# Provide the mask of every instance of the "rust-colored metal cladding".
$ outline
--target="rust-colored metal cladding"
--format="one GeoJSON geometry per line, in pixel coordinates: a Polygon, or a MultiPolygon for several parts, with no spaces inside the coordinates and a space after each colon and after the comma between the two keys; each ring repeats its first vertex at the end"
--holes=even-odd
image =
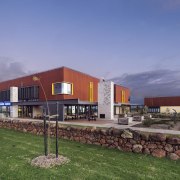
{"type": "Polygon", "coordinates": [[[144,105],[148,106],[149,107],[153,107],[168,106],[180,106],[180,96],[176,97],[149,97],[144,99],[144,105]]]}
{"type": "MultiPolygon", "coordinates": [[[[59,68],[31,75],[11,80],[2,82],[0,84],[0,90],[7,90],[11,87],[13,86],[20,87],[24,87],[36,85],[40,85],[38,81],[33,81],[33,77],[35,77],[39,78],[45,90],[47,97],[48,100],[53,100],[74,99],[78,99],[84,101],[89,101],[90,99],[90,81],[92,85],[93,83],[93,89],[92,98],[93,102],[97,102],[98,86],[99,79],[95,78],[91,76],[71,69],[64,67],[60,67],[62,68],[59,68]],[[73,93],[69,95],[65,95],[61,94],[53,95],[52,92],[52,84],[59,82],[67,82],[72,83],[73,89],[73,93]]],[[[45,98],[42,91],[41,86],[39,86],[40,90],[39,94],[40,94],[39,100],[41,101],[45,101],[45,98]]]]}
{"type": "MultiPolygon", "coordinates": [[[[26,76],[19,78],[3,82],[0,83],[0,90],[6,90],[10,88],[12,86],[20,87],[24,87],[36,85],[39,85],[39,82],[37,81],[33,81],[33,77],[35,76],[39,78],[46,92],[46,93],[48,100],[51,100],[56,99],[52,96],[52,92],[51,85],[52,87],[52,82],[56,81],[58,82],[63,81],[63,68],[58,68],[56,69],[55,69],[39,73],[34,74],[32,75],[26,76]]],[[[39,94],[40,94],[39,100],[40,100],[44,101],[45,99],[41,88],[40,86],[40,90],[39,94]]],[[[62,95],[60,95],[59,99],[63,98],[62,97],[62,95]]]]}
{"type": "Polygon", "coordinates": [[[82,101],[90,101],[90,99],[93,101],[91,102],[97,102],[98,100],[98,87],[99,79],[86,74],[64,67],[63,72],[64,70],[64,81],[68,82],[73,84],[73,94],[71,95],[64,95],[64,99],[79,99],[82,101]],[[92,93],[90,93],[90,84],[91,86],[92,84],[92,93]],[[94,97],[90,98],[90,95],[90,94],[94,97]]]}
{"type": "Polygon", "coordinates": [[[119,85],[117,85],[115,83],[114,88],[114,99],[115,103],[129,103],[130,95],[130,89],[119,85]]]}

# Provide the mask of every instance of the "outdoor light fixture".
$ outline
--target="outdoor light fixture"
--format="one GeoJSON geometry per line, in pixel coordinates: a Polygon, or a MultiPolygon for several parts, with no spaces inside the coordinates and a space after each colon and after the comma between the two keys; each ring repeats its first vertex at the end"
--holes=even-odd
{"type": "MultiPolygon", "coordinates": [[[[44,121],[44,144],[45,156],[49,155],[48,154],[48,149],[47,134],[47,129],[46,116],[43,117],[44,121]]],[[[36,77],[38,76],[33,76],[33,81],[38,81],[43,91],[45,98],[48,111],[48,118],[50,114],[49,113],[49,107],[46,94],[43,86],[41,82],[40,78],[36,77]]]]}
{"type": "MultiPolygon", "coordinates": [[[[33,76],[33,81],[38,81],[43,91],[46,102],[48,113],[48,117],[50,123],[50,113],[48,101],[46,93],[42,83],[39,77],[35,76],[33,76]]],[[[47,140],[47,129],[46,120],[46,116],[44,116],[44,142],[45,152],[45,156],[47,156],[49,152],[48,151],[48,146],[49,144],[47,140]]],[[[57,113],[56,117],[57,115],[56,120],[56,158],[58,158],[58,111],[59,107],[58,105],[59,105],[57,101],[56,105],[57,104],[57,113]]],[[[49,129],[49,126],[48,127],[49,129]]]]}

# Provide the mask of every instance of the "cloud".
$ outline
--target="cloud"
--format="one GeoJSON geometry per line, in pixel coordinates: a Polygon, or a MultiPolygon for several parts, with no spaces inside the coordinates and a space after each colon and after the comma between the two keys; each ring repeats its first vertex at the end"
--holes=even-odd
{"type": "Polygon", "coordinates": [[[150,71],[134,74],[124,74],[123,76],[114,78],[112,79],[115,83],[120,84],[121,84],[130,88],[131,90],[131,97],[132,103],[143,103],[144,97],[151,96],[180,96],[180,72],[171,70],[162,69],[160,70],[156,70],[150,71]]]}
{"type": "Polygon", "coordinates": [[[155,2],[159,2],[161,7],[166,10],[175,10],[180,9],[180,0],[158,0],[160,1],[155,0],[155,2]]]}
{"type": "Polygon", "coordinates": [[[0,81],[2,81],[10,79],[14,79],[14,78],[22,76],[28,74],[28,72],[26,72],[25,68],[22,63],[13,61],[13,60],[7,57],[0,57],[0,81]]]}

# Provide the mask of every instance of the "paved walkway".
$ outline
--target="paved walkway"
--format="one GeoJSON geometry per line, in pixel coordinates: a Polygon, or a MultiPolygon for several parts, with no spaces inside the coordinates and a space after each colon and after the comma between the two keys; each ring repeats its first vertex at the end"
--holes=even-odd
{"type": "MultiPolygon", "coordinates": [[[[69,121],[59,122],[59,124],[70,125],[71,125],[83,126],[88,127],[86,126],[93,127],[111,128],[112,127],[118,129],[125,129],[129,128],[130,129],[144,132],[155,133],[162,133],[176,135],[180,135],[180,131],[171,130],[161,129],[146,128],[136,127],[131,127],[133,126],[140,123],[141,122],[133,122],[132,124],[128,125],[120,125],[116,122],[118,121],[106,120],[89,121],[85,120],[72,120],[74,121],[69,121]]],[[[15,120],[24,121],[37,122],[41,122],[44,120],[33,119],[29,119],[15,118],[15,120]]],[[[55,121],[51,121],[51,123],[55,123],[55,121]]],[[[7,119],[10,120],[14,120],[11,118],[7,119]]]]}
{"type": "Polygon", "coordinates": [[[171,130],[161,129],[146,128],[136,127],[131,127],[137,124],[139,124],[139,122],[135,122],[129,125],[119,125],[115,120],[113,123],[101,124],[96,124],[92,122],[93,123],[89,122],[85,123],[69,122],[60,122],[60,124],[72,125],[87,126],[99,127],[110,128],[112,127],[118,129],[126,129],[128,128],[134,130],[145,132],[154,133],[158,133],[173,134],[180,135],[180,131],[171,130]]]}

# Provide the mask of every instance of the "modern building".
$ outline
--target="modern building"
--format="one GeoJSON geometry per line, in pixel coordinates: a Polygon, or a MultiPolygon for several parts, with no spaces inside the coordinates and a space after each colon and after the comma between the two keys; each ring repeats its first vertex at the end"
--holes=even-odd
{"type": "Polygon", "coordinates": [[[1,116],[5,116],[27,118],[42,118],[46,114],[54,117],[58,114],[59,120],[64,121],[64,120],[73,119],[86,118],[92,116],[97,116],[100,118],[110,119],[114,119],[117,114],[125,113],[126,111],[130,111],[130,89],[117,85],[110,81],[104,81],[81,72],[65,67],[61,67],[59,68],[18,78],[16,79],[0,82],[0,112],[1,116]]]}
{"type": "Polygon", "coordinates": [[[174,110],[178,113],[180,113],[180,97],[146,97],[144,100],[144,105],[148,107],[148,111],[151,113],[173,113],[174,111],[174,110]]]}

